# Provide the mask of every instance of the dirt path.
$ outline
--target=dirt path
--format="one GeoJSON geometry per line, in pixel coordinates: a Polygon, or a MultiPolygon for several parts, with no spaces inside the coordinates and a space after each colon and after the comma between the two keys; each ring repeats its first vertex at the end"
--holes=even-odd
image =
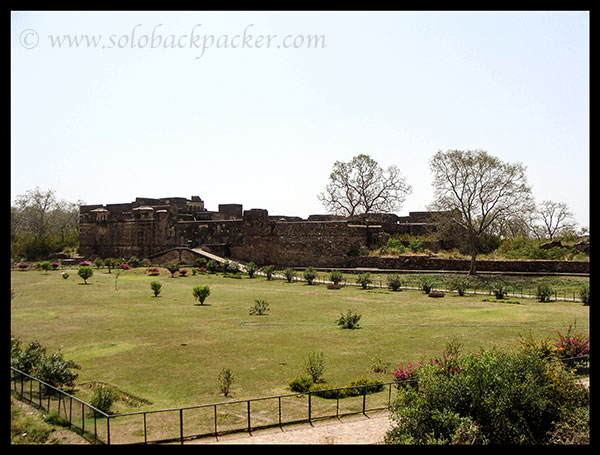
{"type": "Polygon", "coordinates": [[[388,412],[368,414],[368,416],[362,415],[349,416],[339,419],[332,419],[316,421],[311,424],[303,424],[256,431],[250,435],[243,433],[224,436],[206,438],[189,442],[189,444],[380,444],[391,425],[388,412]]]}

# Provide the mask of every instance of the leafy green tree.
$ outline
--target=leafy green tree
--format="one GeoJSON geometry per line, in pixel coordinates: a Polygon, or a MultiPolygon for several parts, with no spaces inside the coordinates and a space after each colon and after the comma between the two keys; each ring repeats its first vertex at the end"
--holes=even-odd
{"type": "Polygon", "coordinates": [[[309,285],[312,285],[314,281],[317,276],[317,274],[314,268],[310,267],[308,267],[308,268],[304,270],[303,276],[309,285]]]}
{"type": "Polygon", "coordinates": [[[87,284],[87,280],[92,277],[93,273],[93,270],[91,266],[80,266],[77,273],[84,281],[84,284],[87,284]]]}
{"type": "Polygon", "coordinates": [[[154,294],[154,297],[158,297],[158,296],[160,293],[162,288],[162,284],[160,282],[156,281],[152,281],[150,284],[150,286],[154,294]]]}
{"type": "Polygon", "coordinates": [[[533,211],[533,201],[530,188],[527,183],[525,168],[521,163],[512,164],[504,162],[482,150],[468,151],[451,150],[436,153],[430,162],[430,168],[434,176],[433,184],[435,201],[432,205],[432,209],[448,212],[447,221],[455,231],[464,232],[471,256],[470,274],[476,274],[476,257],[478,253],[478,244],[504,221],[533,211]]]}
{"type": "Polygon", "coordinates": [[[210,294],[210,290],[209,286],[196,286],[195,288],[194,286],[192,293],[195,299],[196,300],[200,302],[200,305],[203,305],[205,300],[210,294]]]}

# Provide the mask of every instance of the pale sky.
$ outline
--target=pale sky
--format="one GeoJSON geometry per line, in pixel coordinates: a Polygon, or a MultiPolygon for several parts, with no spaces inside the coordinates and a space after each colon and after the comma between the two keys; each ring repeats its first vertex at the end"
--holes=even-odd
{"type": "Polygon", "coordinates": [[[439,149],[482,149],[507,162],[523,162],[536,201],[548,200],[567,203],[581,226],[589,226],[589,84],[589,12],[154,12],[12,12],[11,28],[11,199],[37,187],[54,190],[58,199],[96,204],[131,202],[137,197],[201,196],[209,210],[217,210],[218,204],[239,203],[246,209],[265,208],[273,215],[307,216],[326,212],[316,197],[325,187],[334,163],[365,152],[385,167],[396,164],[414,190],[397,214],[423,210],[433,197],[429,160],[439,149]]]}

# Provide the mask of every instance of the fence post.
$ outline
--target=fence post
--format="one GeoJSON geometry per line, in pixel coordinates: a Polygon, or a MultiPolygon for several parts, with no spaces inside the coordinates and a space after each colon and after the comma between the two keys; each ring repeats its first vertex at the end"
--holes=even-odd
{"type": "Polygon", "coordinates": [[[308,392],[308,420],[312,425],[311,414],[311,392],[308,392]]]}
{"type": "Polygon", "coordinates": [[[183,410],[181,407],[179,411],[180,417],[180,437],[181,443],[183,446],[184,441],[183,440],[183,410]]]}
{"type": "Polygon", "coordinates": [[[248,422],[248,433],[251,434],[251,415],[250,404],[250,400],[248,400],[247,403],[248,422]]]}

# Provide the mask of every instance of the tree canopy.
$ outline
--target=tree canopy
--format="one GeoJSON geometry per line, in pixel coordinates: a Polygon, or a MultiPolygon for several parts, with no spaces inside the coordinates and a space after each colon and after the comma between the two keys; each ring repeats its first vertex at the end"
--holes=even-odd
{"type": "Polygon", "coordinates": [[[407,184],[405,178],[401,176],[399,169],[393,165],[384,170],[373,158],[365,154],[360,154],[348,162],[336,161],[329,178],[329,183],[324,191],[317,196],[329,213],[346,216],[360,215],[379,212],[389,213],[398,211],[401,207],[407,196],[412,190],[411,186],[407,184]]]}

